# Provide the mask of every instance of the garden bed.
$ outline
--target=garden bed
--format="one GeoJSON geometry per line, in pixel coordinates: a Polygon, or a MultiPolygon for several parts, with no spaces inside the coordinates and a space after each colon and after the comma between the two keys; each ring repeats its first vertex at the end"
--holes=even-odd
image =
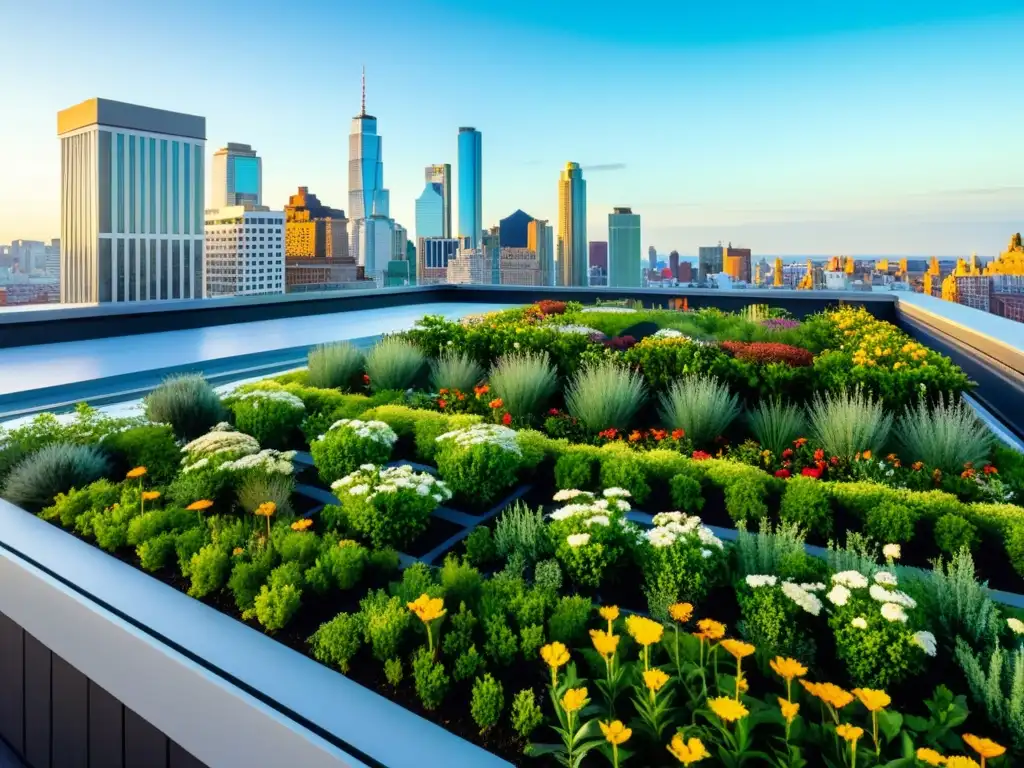
{"type": "Polygon", "coordinates": [[[968,729],[1024,750],[1024,730],[1009,705],[1024,693],[1013,680],[1019,621],[1013,611],[992,605],[980,580],[1012,592],[1024,592],[1024,459],[998,444],[959,398],[971,384],[953,364],[864,312],[845,309],[797,322],[756,307],[739,315],[571,307],[550,302],[456,323],[428,317],[413,332],[386,340],[367,355],[344,345],[311,352],[309,370],[246,386],[220,400],[200,379],[173,380],[146,401],[150,423],[103,419],[87,409],[69,426],[44,418],[0,442],[5,495],[165,581],[515,763],[557,737],[550,724],[577,733],[589,766],[618,760],[619,742],[645,765],[679,764],[706,747],[718,751],[708,765],[754,758],[785,745],[838,765],[903,756],[904,746],[965,754],[973,746],[934,719],[971,707],[968,729]],[[805,679],[886,691],[885,726],[876,746],[866,704],[842,704],[843,718],[870,729],[853,740],[812,702],[830,694],[791,685],[787,697],[804,708],[790,718],[776,700],[787,688],[769,662],[777,657],[799,659],[805,679]],[[761,728],[747,747],[736,745],[734,715],[761,728]],[[919,693],[941,685],[965,696],[957,700],[938,690],[930,716],[919,693]],[[602,627],[622,642],[601,661],[602,627]],[[808,557],[805,545],[828,546],[823,558],[808,557]],[[670,718],[669,697],[689,715],[670,718]],[[641,672],[663,670],[667,684],[641,672]]]}

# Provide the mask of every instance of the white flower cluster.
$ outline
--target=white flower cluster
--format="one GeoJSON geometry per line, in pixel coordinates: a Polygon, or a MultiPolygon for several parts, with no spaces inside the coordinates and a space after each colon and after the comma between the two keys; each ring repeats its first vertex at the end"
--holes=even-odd
{"type": "Polygon", "coordinates": [[[832,583],[851,589],[858,589],[868,587],[868,579],[862,574],[857,571],[849,570],[834,574],[832,577],[832,583]]]}
{"type": "Polygon", "coordinates": [[[573,324],[552,325],[553,330],[561,333],[568,334],[595,335],[605,337],[604,333],[595,329],[586,326],[573,324]]]}
{"type": "Polygon", "coordinates": [[[220,468],[227,471],[237,471],[260,470],[266,474],[275,474],[290,475],[294,472],[292,460],[295,455],[295,451],[280,452],[272,449],[265,449],[257,453],[246,455],[234,460],[223,463],[220,468]]]}
{"type": "Polygon", "coordinates": [[[770,575],[752,575],[754,574],[746,576],[745,580],[748,586],[755,589],[767,586],[770,587],[774,587],[777,582],[776,576],[770,575]]]}
{"type": "Polygon", "coordinates": [[[706,558],[713,554],[712,548],[723,549],[723,543],[710,529],[703,525],[700,518],[696,516],[689,516],[684,513],[676,511],[672,512],[660,513],[653,518],[654,527],[645,534],[647,541],[653,546],[658,548],[671,546],[680,540],[696,536],[702,547],[701,554],[706,558]]]}
{"type": "Polygon", "coordinates": [[[935,636],[931,632],[925,631],[918,631],[912,637],[912,641],[924,650],[925,654],[931,657],[935,657],[937,650],[937,644],[935,636]]]}
{"type": "MultiPolygon", "coordinates": [[[[887,621],[907,623],[908,617],[906,610],[916,608],[916,601],[906,593],[895,588],[898,584],[898,578],[891,571],[880,571],[873,575],[873,584],[862,574],[856,571],[846,571],[832,575],[833,587],[825,597],[836,606],[845,606],[852,596],[852,590],[868,588],[870,597],[881,604],[880,613],[887,621]]],[[[865,622],[861,616],[853,620],[853,626],[862,628],[859,622],[865,622]]],[[[929,646],[922,643],[922,647],[928,653],[929,646]]]]}
{"type": "Polygon", "coordinates": [[[664,328],[659,330],[652,335],[652,338],[658,339],[677,338],[687,338],[685,334],[677,330],[669,328],[664,328]]]}
{"type": "Polygon", "coordinates": [[[576,534],[570,535],[567,538],[567,542],[571,548],[576,548],[586,545],[591,540],[591,534],[587,533],[580,533],[576,534]]]}
{"type": "Polygon", "coordinates": [[[250,435],[230,429],[228,424],[218,424],[211,431],[187,444],[182,449],[182,453],[186,454],[183,464],[198,459],[224,453],[237,453],[244,456],[257,453],[261,450],[258,441],[250,435]]]}
{"type": "MultiPolygon", "coordinates": [[[[389,425],[380,421],[364,421],[356,419],[343,419],[332,424],[328,431],[345,430],[353,432],[356,436],[386,445],[393,446],[398,439],[397,435],[389,425]]],[[[318,439],[323,439],[325,435],[321,435],[318,439]]]]}
{"type": "Polygon", "coordinates": [[[811,615],[818,616],[822,608],[822,602],[812,591],[807,589],[802,585],[792,582],[786,582],[782,583],[782,591],[784,595],[805,611],[811,615]]]}
{"type": "Polygon", "coordinates": [[[451,441],[457,446],[467,448],[477,445],[487,444],[496,446],[508,452],[520,455],[521,451],[518,444],[515,430],[501,425],[491,424],[476,424],[470,427],[447,432],[436,438],[437,442],[451,441]]]}
{"type": "Polygon", "coordinates": [[[260,402],[271,401],[289,406],[294,410],[305,410],[305,406],[302,400],[293,394],[283,390],[265,390],[262,389],[249,391],[237,396],[231,398],[236,401],[245,401],[252,400],[255,408],[259,407],[260,402]]]}
{"type": "Polygon", "coordinates": [[[550,519],[557,522],[576,517],[584,518],[584,523],[588,525],[610,525],[610,515],[616,512],[628,512],[631,508],[625,497],[630,495],[627,490],[616,488],[610,488],[603,492],[603,498],[598,499],[593,493],[573,489],[558,491],[553,498],[555,502],[573,501],[550,514],[550,519]]]}
{"type": "Polygon", "coordinates": [[[1020,635],[1024,635],[1024,623],[1019,619],[1010,617],[1006,621],[1009,628],[1014,634],[1020,635]]]}
{"type": "Polygon", "coordinates": [[[901,558],[901,546],[898,544],[891,543],[885,545],[883,548],[883,556],[888,559],[897,560],[901,558]]]}
{"type": "Polygon", "coordinates": [[[635,314],[637,310],[629,307],[609,306],[595,306],[585,308],[581,311],[584,313],[602,313],[625,314],[635,314]]]}
{"type": "Polygon", "coordinates": [[[364,496],[367,502],[380,494],[396,493],[402,490],[411,490],[422,496],[431,496],[435,503],[439,504],[450,499],[452,495],[446,484],[429,473],[415,472],[409,465],[403,465],[381,469],[372,464],[364,464],[356,471],[332,483],[331,488],[337,495],[344,490],[351,496],[364,496]]]}

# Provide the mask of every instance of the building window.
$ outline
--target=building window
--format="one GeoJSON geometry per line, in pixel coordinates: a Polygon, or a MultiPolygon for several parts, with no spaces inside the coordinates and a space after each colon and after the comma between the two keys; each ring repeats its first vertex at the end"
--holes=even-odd
{"type": "Polygon", "coordinates": [[[128,194],[127,201],[129,208],[129,218],[128,232],[132,233],[136,232],[136,144],[135,137],[129,133],[128,138],[128,151],[129,155],[128,170],[128,194]]]}
{"type": "Polygon", "coordinates": [[[183,144],[184,176],[184,234],[191,234],[191,222],[193,205],[191,181],[191,154],[189,144],[183,144]]]}
{"type": "Polygon", "coordinates": [[[171,141],[172,153],[172,183],[171,187],[172,197],[172,234],[180,234],[179,214],[180,216],[179,191],[179,162],[180,158],[179,147],[179,142],[171,141]]]}
{"type": "Polygon", "coordinates": [[[160,234],[167,234],[168,230],[168,219],[169,191],[170,187],[168,173],[167,140],[160,140],[160,146],[161,155],[160,160],[161,217],[160,234]]]}
{"type": "Polygon", "coordinates": [[[124,186],[125,181],[124,174],[124,134],[118,133],[117,138],[116,165],[118,220],[118,233],[124,233],[125,229],[124,204],[124,199],[125,195],[124,186]]]}

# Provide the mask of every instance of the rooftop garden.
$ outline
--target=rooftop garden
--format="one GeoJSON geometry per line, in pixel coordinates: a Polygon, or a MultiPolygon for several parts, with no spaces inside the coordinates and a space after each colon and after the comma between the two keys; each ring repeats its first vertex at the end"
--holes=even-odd
{"type": "Polygon", "coordinates": [[[145,399],[143,417],[114,419],[82,405],[71,420],[48,415],[0,435],[0,480],[5,498],[324,664],[519,765],[924,766],[1011,766],[1024,759],[1024,624],[1017,610],[993,600],[988,587],[1024,593],[1024,457],[999,443],[961,397],[972,384],[952,362],[861,309],[841,308],[799,321],[756,305],[737,315],[547,302],[455,322],[427,316],[410,332],[383,339],[366,353],[344,343],[317,348],[305,369],[217,394],[200,376],[172,377],[145,399]]]}

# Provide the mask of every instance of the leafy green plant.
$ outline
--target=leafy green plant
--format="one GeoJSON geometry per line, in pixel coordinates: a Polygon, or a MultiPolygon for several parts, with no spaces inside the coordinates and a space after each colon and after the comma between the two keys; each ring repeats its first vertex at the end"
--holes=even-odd
{"type": "Polygon", "coordinates": [[[317,558],[314,564],[305,574],[305,579],[311,589],[320,594],[328,594],[332,589],[345,590],[353,589],[362,580],[368,557],[366,548],[352,541],[343,541],[337,546],[327,546],[317,558]]]}
{"type": "Polygon", "coordinates": [[[494,562],[498,555],[494,540],[490,529],[481,526],[474,529],[465,540],[466,555],[470,563],[478,568],[487,566],[494,562]]]}
{"type": "Polygon", "coordinates": [[[750,430],[761,446],[770,451],[776,456],[780,456],[786,449],[791,447],[794,441],[806,433],[807,424],[804,410],[795,405],[783,402],[780,398],[765,399],[747,415],[750,430]]]}
{"type": "Polygon", "coordinates": [[[742,617],[736,627],[745,640],[754,644],[761,653],[769,657],[780,656],[797,659],[807,665],[814,663],[816,652],[815,633],[807,618],[809,614],[792,600],[786,597],[775,578],[771,578],[771,584],[763,583],[764,576],[753,576],[743,585],[737,587],[737,595],[742,617]]]}
{"type": "Polygon", "coordinates": [[[238,430],[255,437],[261,446],[278,449],[283,449],[298,442],[299,429],[306,415],[305,405],[301,399],[291,393],[281,390],[256,390],[227,397],[225,401],[234,416],[234,422],[238,430]]]}
{"type": "Polygon", "coordinates": [[[107,435],[100,443],[101,447],[110,454],[116,474],[122,476],[134,467],[143,466],[147,467],[147,482],[157,486],[163,486],[170,482],[180,469],[181,453],[170,425],[154,424],[134,427],[107,435]]]}
{"type": "Polygon", "coordinates": [[[940,558],[934,562],[932,571],[915,582],[911,586],[923,609],[937,624],[941,631],[937,633],[940,640],[949,645],[954,638],[960,637],[976,650],[988,650],[998,643],[1000,620],[996,604],[990,598],[987,583],[978,582],[973,558],[968,550],[964,549],[957,552],[947,563],[940,558]]]}
{"type": "Polygon", "coordinates": [[[941,395],[933,407],[922,399],[913,407],[907,408],[896,423],[894,434],[901,455],[908,460],[918,460],[933,468],[937,468],[944,472],[960,472],[967,463],[980,465],[987,460],[992,450],[994,438],[990,430],[971,407],[964,400],[954,400],[941,395]]]}
{"type": "Polygon", "coordinates": [[[439,580],[447,602],[451,607],[463,604],[474,606],[478,603],[482,588],[482,578],[478,570],[466,562],[460,560],[454,554],[448,554],[439,572],[439,580]]]}
{"type": "Polygon", "coordinates": [[[965,548],[970,551],[976,548],[979,542],[977,528],[971,521],[959,514],[951,512],[943,515],[935,522],[934,536],[936,544],[941,551],[948,555],[956,555],[960,550],[965,548]]]}
{"type": "Polygon", "coordinates": [[[646,390],[642,377],[634,371],[622,367],[611,361],[605,361],[596,365],[590,365],[579,371],[570,383],[566,396],[568,412],[594,433],[610,428],[625,429],[630,425],[646,399],[646,390]]]}
{"type": "Polygon", "coordinates": [[[884,502],[869,511],[865,525],[865,530],[868,535],[879,541],[890,543],[903,543],[912,541],[919,512],[909,506],[895,502],[884,502]]]}
{"type": "Polygon", "coordinates": [[[413,675],[416,692],[425,709],[429,711],[435,710],[442,702],[449,688],[450,680],[443,663],[435,660],[432,654],[424,646],[417,651],[413,661],[413,675]]]}
{"type": "Polygon", "coordinates": [[[411,615],[404,602],[398,597],[389,597],[381,590],[369,595],[360,602],[360,607],[364,620],[364,640],[371,645],[374,658],[383,663],[397,655],[411,622],[411,615]]]}
{"type": "Polygon", "coordinates": [[[800,525],[804,530],[827,536],[832,530],[832,517],[828,487],[818,480],[808,477],[797,476],[788,480],[781,500],[780,511],[780,519],[800,525]]]}
{"type": "Polygon", "coordinates": [[[531,735],[543,722],[543,713],[536,701],[533,689],[522,689],[514,697],[511,710],[511,716],[512,726],[521,739],[525,741],[529,739],[531,735]]]}
{"type": "Polygon", "coordinates": [[[262,586],[266,583],[277,560],[272,549],[262,549],[253,553],[251,559],[243,555],[234,558],[234,562],[228,582],[228,587],[232,593],[238,610],[244,612],[252,609],[256,597],[260,592],[262,586]]]}
{"type": "Polygon", "coordinates": [[[534,571],[534,582],[536,589],[542,592],[553,596],[557,595],[562,586],[563,580],[562,571],[556,559],[548,559],[536,563],[534,571]]]}
{"type": "Polygon", "coordinates": [[[310,451],[321,478],[324,482],[329,484],[354,472],[361,466],[366,464],[383,465],[389,460],[394,445],[399,437],[385,422],[344,419],[337,422],[324,434],[310,444],[310,451]]]}
{"type": "Polygon", "coordinates": [[[46,446],[22,459],[7,476],[2,495],[11,503],[31,511],[37,511],[53,503],[57,496],[74,488],[81,488],[101,478],[110,470],[110,463],[105,453],[99,447],[55,443],[46,446]]]}
{"type": "Polygon", "coordinates": [[[504,622],[503,617],[495,615],[488,618],[484,625],[486,639],[484,649],[486,656],[499,666],[509,666],[515,658],[519,650],[519,643],[513,630],[504,622]]]}
{"type": "Polygon", "coordinates": [[[363,366],[364,359],[361,351],[349,342],[337,342],[318,346],[308,352],[308,368],[307,381],[312,387],[347,390],[351,388],[363,366]]]}
{"type": "Polygon", "coordinates": [[[578,644],[585,641],[587,623],[593,609],[593,604],[590,599],[577,595],[559,597],[548,623],[550,640],[570,645],[578,644]]]}
{"type": "Polygon", "coordinates": [[[92,535],[91,520],[96,511],[105,509],[120,501],[121,486],[102,479],[80,488],[72,488],[65,493],[58,493],[52,505],[44,509],[40,514],[43,519],[52,520],[57,519],[64,528],[73,528],[83,535],[92,535]],[[84,522],[82,528],[77,524],[80,519],[84,522]]]}
{"type": "Polygon", "coordinates": [[[562,453],[555,462],[554,475],[556,487],[561,490],[577,489],[584,490],[592,490],[596,488],[598,470],[602,454],[594,446],[571,445],[568,450],[562,453]]]}
{"type": "Polygon", "coordinates": [[[502,401],[503,406],[514,418],[526,420],[539,414],[544,408],[557,388],[557,374],[546,353],[527,353],[511,353],[500,358],[490,372],[489,379],[490,385],[496,397],[502,401]]]}
{"type": "Polygon", "coordinates": [[[468,355],[463,352],[457,352],[443,351],[430,365],[430,380],[433,391],[437,392],[443,389],[459,391],[465,393],[470,393],[477,384],[483,379],[484,369],[468,355]]]}
{"type": "Polygon", "coordinates": [[[474,682],[471,697],[471,714],[482,734],[497,724],[504,706],[504,697],[503,688],[500,682],[496,681],[492,675],[486,674],[474,682]]]}
{"type": "Polygon", "coordinates": [[[495,525],[494,540],[498,555],[507,560],[513,553],[519,553],[523,558],[525,565],[531,565],[551,554],[553,550],[542,510],[517,501],[503,512],[495,525]]]}
{"type": "Polygon", "coordinates": [[[661,417],[664,424],[673,429],[682,429],[690,440],[697,446],[706,446],[722,435],[739,415],[741,410],[738,396],[729,391],[726,385],[709,376],[697,375],[675,381],[661,396],[661,417]]]}
{"type": "Polygon", "coordinates": [[[242,510],[249,514],[254,514],[261,504],[269,501],[275,503],[276,513],[279,517],[291,517],[294,513],[291,501],[294,490],[294,479],[291,475],[276,474],[251,473],[244,476],[239,483],[237,491],[237,500],[242,510]]]}
{"type": "Polygon", "coordinates": [[[198,598],[205,597],[223,586],[229,575],[231,566],[229,554],[221,547],[213,543],[202,546],[192,557],[189,572],[191,583],[188,593],[192,596],[198,598]]]}
{"type": "Polygon", "coordinates": [[[880,453],[889,437],[893,421],[892,415],[885,410],[881,402],[874,400],[860,389],[854,389],[815,395],[809,410],[811,431],[816,443],[821,446],[827,456],[835,456],[852,461],[857,455],[865,451],[880,453]]]}
{"type": "Polygon", "coordinates": [[[704,500],[700,481],[694,477],[682,473],[671,478],[669,487],[673,508],[688,513],[697,513],[704,507],[704,500]]]}
{"type": "Polygon", "coordinates": [[[396,657],[385,662],[384,666],[385,676],[388,682],[393,688],[397,688],[404,677],[404,670],[401,658],[396,657]]]}
{"type": "Polygon", "coordinates": [[[358,614],[351,614],[343,612],[321,626],[309,639],[312,655],[321,662],[336,667],[344,674],[349,673],[351,661],[362,647],[363,641],[363,632],[362,617],[358,614]]]}
{"type": "Polygon", "coordinates": [[[436,458],[439,473],[450,489],[466,504],[479,508],[494,503],[515,484],[521,466],[522,454],[518,446],[515,432],[507,427],[491,424],[479,424],[468,428],[447,433],[438,438],[439,448],[436,458]]]}
{"type": "Polygon", "coordinates": [[[1010,737],[1016,750],[1024,749],[1024,649],[1023,645],[1010,652],[998,646],[987,655],[974,652],[963,639],[958,638],[956,642],[956,658],[966,677],[973,698],[987,716],[989,722],[1001,727],[1010,737]]]}
{"type": "Polygon", "coordinates": [[[302,591],[301,587],[293,583],[274,583],[272,572],[270,585],[264,585],[254,601],[254,607],[252,612],[261,625],[269,632],[275,632],[286,627],[300,607],[302,591]]]}
{"type": "Polygon", "coordinates": [[[468,649],[457,656],[455,662],[453,672],[453,678],[458,682],[470,679],[475,676],[478,672],[484,668],[486,663],[484,659],[478,652],[475,645],[471,645],[468,649]]]}
{"type": "Polygon", "coordinates": [[[224,418],[224,408],[218,395],[201,374],[184,374],[166,378],[160,385],[144,398],[143,402],[146,418],[151,422],[169,424],[178,438],[191,440],[203,435],[224,418]]]}
{"type": "Polygon", "coordinates": [[[376,344],[366,356],[365,367],[369,380],[369,386],[373,392],[392,390],[405,390],[414,384],[422,372],[425,362],[425,357],[419,347],[413,343],[398,337],[387,337],[376,344]]]}
{"type": "Polygon", "coordinates": [[[637,504],[643,504],[648,498],[651,492],[646,464],[636,452],[618,443],[612,443],[601,449],[600,484],[603,488],[621,488],[627,490],[637,504]]]}

